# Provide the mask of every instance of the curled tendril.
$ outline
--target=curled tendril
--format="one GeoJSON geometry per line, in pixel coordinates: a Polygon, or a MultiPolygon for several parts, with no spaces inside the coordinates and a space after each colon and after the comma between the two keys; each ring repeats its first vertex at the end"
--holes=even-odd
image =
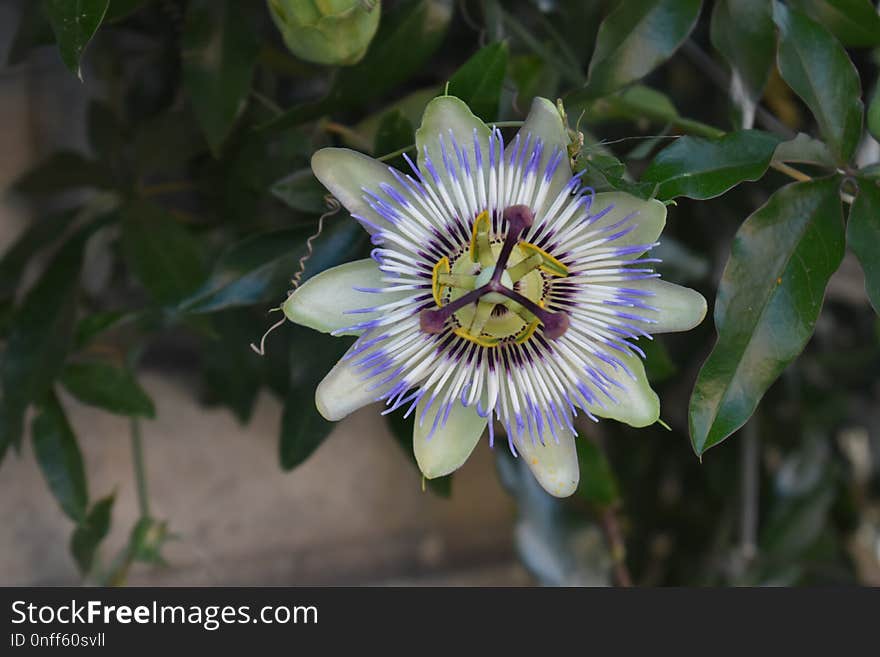
{"type": "MultiPolygon", "coordinates": [[[[313,255],[314,247],[313,243],[323,232],[325,219],[339,212],[341,205],[339,201],[331,195],[327,195],[323,198],[328,210],[318,218],[317,229],[306,241],[306,251],[299,260],[297,271],[291,279],[291,288],[288,292],[288,299],[300,285],[308,261],[313,255]]],[[[254,343],[250,344],[251,349],[260,356],[265,356],[265,343],[269,334],[285,322],[287,318],[283,317],[270,326],[261,337],[259,347],[254,343]]],[[[269,310],[270,313],[282,310],[283,304],[269,310]]]]}

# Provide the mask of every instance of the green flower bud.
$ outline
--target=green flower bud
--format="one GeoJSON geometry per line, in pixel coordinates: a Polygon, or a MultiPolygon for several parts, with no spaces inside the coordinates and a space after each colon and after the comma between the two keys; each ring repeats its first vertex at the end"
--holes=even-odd
{"type": "Polygon", "coordinates": [[[381,0],[268,0],[270,13],[291,52],[298,57],[311,62],[328,65],[349,65],[357,63],[364,55],[378,27],[381,10],[381,0]]]}

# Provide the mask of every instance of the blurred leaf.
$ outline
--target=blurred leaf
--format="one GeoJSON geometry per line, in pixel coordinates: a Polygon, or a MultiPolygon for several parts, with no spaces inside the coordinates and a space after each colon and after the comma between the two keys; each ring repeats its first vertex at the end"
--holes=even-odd
{"type": "Polygon", "coordinates": [[[194,0],[189,4],[182,38],[182,60],[184,85],[198,121],[214,154],[218,154],[235,121],[244,108],[248,97],[259,47],[257,32],[251,20],[246,4],[235,0],[194,0]]]}
{"type": "Polygon", "coordinates": [[[739,127],[751,127],[755,107],[761,97],[774,62],[775,50],[775,38],[771,4],[766,0],[716,0],[711,19],[711,40],[713,45],[722,55],[732,70],[730,94],[745,119],[739,127]]]}
{"type": "Polygon", "coordinates": [[[124,133],[124,129],[113,109],[105,102],[93,99],[88,105],[86,121],[88,138],[93,149],[102,160],[112,160],[117,158],[125,146],[126,135],[124,133]]]}
{"type": "MultiPolygon", "coordinates": [[[[413,125],[403,114],[400,110],[393,110],[382,117],[376,133],[374,147],[374,152],[379,156],[383,156],[413,145],[415,140],[413,125]]],[[[405,160],[399,155],[384,162],[389,165],[404,170],[406,166],[405,160]]]]}
{"type": "Polygon", "coordinates": [[[762,559],[789,563],[797,558],[815,542],[826,527],[828,513],[834,498],[835,473],[825,438],[813,435],[805,435],[796,451],[787,457],[778,468],[772,491],[772,505],[760,531],[759,544],[762,559]]]}
{"type": "Polygon", "coordinates": [[[165,561],[161,552],[164,545],[171,536],[168,531],[167,522],[148,517],[141,517],[132,530],[127,548],[127,561],[163,565],[165,561]]]}
{"type": "Polygon", "coordinates": [[[643,77],[672,55],[693,29],[699,14],[701,4],[700,0],[627,0],[619,3],[606,17],[600,26],[595,49],[590,63],[588,80],[585,93],[592,97],[603,96],[643,77]]]}
{"type": "Polygon", "coordinates": [[[298,326],[292,329],[297,335],[293,338],[289,359],[290,381],[282,415],[279,451],[281,465],[284,470],[291,470],[305,461],[324,441],[336,424],[323,418],[317,410],[315,402],[315,390],[323,378],[343,355],[352,340],[338,338],[298,326]]]}
{"type": "Polygon", "coordinates": [[[178,301],[196,289],[206,276],[206,268],[201,245],[191,233],[164,209],[148,201],[132,201],[122,209],[122,245],[128,267],[133,274],[159,304],[170,304],[178,301]]]}
{"type": "Polygon", "coordinates": [[[324,200],[328,193],[314,175],[310,168],[306,168],[297,171],[274,183],[271,188],[271,194],[294,210],[307,213],[320,214],[328,210],[324,200]]]}
{"type": "Polygon", "coordinates": [[[669,97],[656,89],[636,84],[611,95],[599,99],[591,100],[583,91],[576,91],[565,97],[566,109],[570,116],[578,116],[582,109],[586,120],[591,125],[609,121],[622,120],[641,121],[647,116],[672,123],[679,117],[679,113],[669,97]]]}
{"type": "Polygon", "coordinates": [[[868,129],[875,139],[880,140],[880,81],[875,86],[873,94],[868,107],[867,116],[867,125],[868,129]]]}
{"type": "MultiPolygon", "coordinates": [[[[421,476],[413,450],[413,437],[415,412],[407,418],[404,417],[405,413],[403,409],[386,415],[387,425],[393,437],[408,456],[417,471],[421,476]]],[[[432,479],[424,479],[425,485],[428,490],[442,498],[450,498],[452,493],[452,484],[453,474],[432,479]]]]}
{"type": "Polygon", "coordinates": [[[774,193],[768,202],[749,217],[739,229],[721,280],[715,306],[715,323],[719,338],[700,372],[690,402],[690,430],[693,447],[698,455],[725,439],[747,421],[767,389],[791,361],[800,353],[811,336],[823,301],[825,285],[839,265],[843,255],[844,239],[838,177],[834,177],[787,185],[774,193]]]}
{"type": "Polygon", "coordinates": [[[506,74],[508,55],[508,47],[505,42],[490,44],[481,49],[463,64],[449,80],[448,94],[459,98],[467,104],[475,115],[487,122],[497,120],[501,92],[506,74]]]}
{"type": "Polygon", "coordinates": [[[109,532],[111,521],[111,513],[116,494],[112,494],[97,501],[92,507],[83,521],[77,525],[71,538],[70,549],[75,559],[81,574],[85,575],[91,571],[97,549],[109,532]]]}
{"type": "Polygon", "coordinates": [[[99,335],[111,329],[129,322],[138,317],[139,313],[132,313],[121,311],[100,311],[88,315],[80,319],[76,324],[74,342],[76,349],[81,349],[90,343],[99,335]]]}
{"type": "Polygon", "coordinates": [[[55,43],[55,37],[51,26],[44,15],[39,2],[32,1],[23,4],[20,10],[20,20],[7,55],[7,65],[12,66],[19,64],[25,60],[33,48],[49,45],[55,43]]]}
{"type": "Polygon", "coordinates": [[[205,150],[205,143],[202,137],[195,129],[195,124],[189,111],[173,111],[164,113],[138,125],[133,140],[134,159],[137,170],[142,174],[158,173],[167,175],[170,170],[178,169],[194,156],[205,150]]]}
{"type": "Polygon", "coordinates": [[[316,118],[328,112],[361,106],[371,99],[382,96],[422,70],[424,64],[439,46],[445,34],[452,12],[451,0],[404,0],[383,14],[379,29],[363,59],[356,65],[340,69],[328,94],[321,100],[292,107],[262,127],[269,129],[280,130],[316,118]]]}
{"type": "Polygon", "coordinates": [[[880,17],[872,0],[792,0],[792,5],[804,12],[827,28],[847,47],[867,47],[880,46],[880,17]]]}
{"type": "Polygon", "coordinates": [[[30,403],[41,400],[48,392],[55,377],[61,369],[72,338],[83,252],[87,234],[81,233],[68,241],[54,257],[42,275],[25,297],[11,320],[9,334],[0,368],[0,380],[3,390],[0,435],[0,450],[11,444],[18,447],[22,435],[24,413],[30,403]]]}
{"type": "Polygon", "coordinates": [[[678,369],[672,359],[665,345],[658,336],[651,340],[639,341],[639,345],[645,353],[644,365],[649,381],[653,384],[659,383],[668,379],[672,376],[677,373],[678,369]]]}
{"type": "Polygon", "coordinates": [[[62,59],[67,67],[82,80],[80,61],[85,47],[97,31],[108,8],[110,0],[42,0],[42,8],[54,31],[62,59]]]}
{"type": "Polygon", "coordinates": [[[840,164],[845,164],[851,157],[861,134],[863,108],[858,74],[846,52],[831,34],[800,12],[776,2],[774,6],[774,18],[780,33],[778,56],[779,70],[784,80],[807,105],[813,114],[826,141],[840,164]]]}
{"type": "Polygon", "coordinates": [[[12,302],[23,275],[28,264],[34,256],[61,236],[74,216],[73,212],[69,212],[41,219],[35,219],[0,257],[0,305],[12,302]]]}
{"type": "MultiPolygon", "coordinates": [[[[254,235],[232,246],[218,261],[204,285],[179,304],[179,310],[189,313],[214,312],[229,308],[273,301],[281,303],[286,288],[299,267],[299,260],[307,252],[306,241],[316,229],[308,226],[254,235]]],[[[308,263],[303,280],[325,269],[353,258],[365,241],[366,232],[345,214],[338,214],[327,219],[322,235],[314,241],[314,252],[308,263]]]]}
{"type": "Polygon", "coordinates": [[[875,311],[880,315],[880,189],[874,181],[862,180],[859,186],[859,191],[849,213],[846,237],[847,243],[859,260],[864,271],[866,292],[875,311]]]}
{"type": "Polygon", "coordinates": [[[593,441],[583,436],[575,440],[580,470],[580,480],[576,494],[591,504],[601,507],[607,507],[619,502],[619,487],[613,471],[602,449],[593,441]]]}
{"type": "Polygon", "coordinates": [[[555,95],[559,85],[560,77],[557,71],[536,55],[525,54],[523,55],[511,55],[509,63],[509,75],[517,90],[517,104],[521,107],[528,107],[535,96],[550,97],[555,95]]]}
{"type": "Polygon", "coordinates": [[[107,10],[104,20],[106,23],[123,19],[143,6],[147,4],[150,0],[110,0],[110,4],[107,10]]]}
{"type": "Polygon", "coordinates": [[[759,180],[767,170],[779,140],[771,134],[755,130],[743,130],[730,133],[718,139],[709,139],[687,136],[681,137],[660,152],[642,175],[642,181],[659,183],[657,195],[662,200],[683,196],[701,200],[718,196],[744,181],[759,180]]]}
{"type": "MultiPolygon", "coordinates": [[[[365,144],[374,145],[379,127],[381,123],[390,112],[398,111],[413,125],[417,125],[421,120],[425,108],[430,101],[442,92],[442,88],[433,86],[412,92],[374,112],[363,119],[353,126],[353,133],[357,135],[356,139],[342,135],[342,140],[346,145],[362,151],[365,144]]],[[[382,153],[373,153],[380,156],[382,153]]]]}
{"type": "Polygon", "coordinates": [[[61,374],[60,380],[67,390],[81,402],[98,407],[115,414],[130,416],[155,417],[155,409],[152,401],[129,371],[103,362],[92,361],[68,364],[61,374]]]}
{"type": "Polygon", "coordinates": [[[13,191],[31,197],[39,197],[67,191],[76,188],[94,188],[105,189],[113,186],[113,174],[104,164],[90,159],[78,153],[70,151],[57,151],[20,177],[13,185],[13,191]]]}
{"type": "Polygon", "coordinates": [[[795,138],[781,143],[777,146],[773,159],[777,161],[805,163],[834,168],[835,164],[833,156],[825,143],[804,133],[798,133],[795,138]]]}
{"type": "Polygon", "coordinates": [[[86,478],[82,457],[76,439],[62,407],[55,396],[50,391],[38,406],[38,414],[32,422],[32,437],[35,456],[52,493],[67,516],[75,522],[80,523],[85,521],[88,502],[86,478]]]}
{"type": "Polygon", "coordinates": [[[264,315],[240,310],[220,312],[210,316],[202,315],[197,317],[209,322],[215,335],[202,340],[200,346],[200,369],[203,393],[202,402],[209,404],[223,404],[231,410],[240,422],[245,423],[250,419],[257,396],[263,383],[264,371],[274,358],[277,347],[273,345],[270,356],[265,359],[256,358],[248,345],[253,340],[256,332],[255,321],[264,321],[264,315]]]}

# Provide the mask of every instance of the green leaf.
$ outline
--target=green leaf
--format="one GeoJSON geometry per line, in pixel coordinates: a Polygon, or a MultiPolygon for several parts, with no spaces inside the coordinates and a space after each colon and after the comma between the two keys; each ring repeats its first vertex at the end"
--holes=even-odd
{"type": "Polygon", "coordinates": [[[148,201],[133,201],[122,208],[122,245],[128,267],[133,274],[159,304],[170,304],[178,301],[194,291],[205,278],[206,270],[204,255],[200,244],[193,235],[164,209],[148,201]]]}
{"type": "Polygon", "coordinates": [[[249,92],[259,47],[256,30],[247,11],[247,4],[234,0],[195,0],[189,4],[182,38],[182,52],[183,82],[197,119],[212,151],[217,155],[233,125],[245,106],[249,92]]]}
{"type": "Polygon", "coordinates": [[[320,382],[351,344],[351,340],[337,338],[301,327],[287,328],[295,332],[289,359],[290,381],[282,416],[279,449],[280,462],[283,470],[291,470],[305,461],[323,442],[336,424],[323,418],[318,411],[315,402],[315,390],[320,382]]]}
{"type": "Polygon", "coordinates": [[[25,411],[30,403],[41,400],[47,394],[54,379],[61,369],[71,342],[76,312],[78,286],[82,263],[83,251],[87,235],[81,232],[65,244],[49,264],[40,278],[27,294],[11,320],[9,334],[0,368],[0,380],[3,390],[0,432],[0,449],[10,444],[17,447],[20,443],[25,411]]]}
{"type": "Polygon", "coordinates": [[[110,0],[42,0],[42,8],[54,31],[62,59],[67,67],[82,80],[80,62],[84,49],[97,31],[109,6],[110,0]]]}
{"type": "MultiPolygon", "coordinates": [[[[307,252],[306,240],[315,232],[315,227],[303,227],[254,235],[232,246],[219,260],[204,285],[179,304],[179,310],[189,313],[203,313],[273,301],[281,302],[291,279],[299,268],[299,261],[307,252]]],[[[366,241],[365,231],[345,214],[338,214],[327,218],[324,231],[313,243],[313,254],[309,260],[303,280],[325,269],[354,258],[366,241]]]]}
{"type": "Polygon", "coordinates": [[[501,92],[506,74],[508,55],[508,47],[505,42],[491,44],[481,49],[463,64],[449,80],[448,93],[461,99],[467,104],[475,115],[487,122],[497,120],[501,92]]]}
{"type": "Polygon", "coordinates": [[[119,415],[155,417],[155,409],[152,401],[130,372],[103,362],[91,361],[92,362],[70,363],[64,369],[60,378],[61,382],[73,396],[84,403],[95,406],[119,415]]]}
{"type": "Polygon", "coordinates": [[[807,163],[828,168],[836,168],[834,157],[825,143],[804,133],[798,133],[794,138],[779,144],[774,154],[774,160],[785,162],[807,163]]]}
{"type": "Polygon", "coordinates": [[[422,70],[425,63],[441,44],[451,17],[452,4],[445,0],[405,0],[389,11],[383,11],[382,21],[365,57],[356,65],[339,70],[330,91],[323,99],[293,107],[263,126],[267,129],[281,130],[318,117],[325,113],[362,106],[369,101],[387,93],[422,70]]]}
{"type": "MultiPolygon", "coordinates": [[[[386,417],[388,427],[394,439],[407,455],[418,472],[418,465],[413,450],[413,437],[415,413],[406,418],[403,409],[389,414],[386,417]]],[[[426,488],[438,496],[444,498],[450,498],[452,493],[452,484],[453,474],[445,476],[424,480],[426,488]]]]}
{"type": "Polygon", "coordinates": [[[39,405],[38,412],[32,423],[32,437],[35,456],[49,487],[64,513],[74,521],[81,524],[86,518],[86,511],[88,504],[88,496],[85,472],[82,457],[74,434],[69,424],[63,409],[54,394],[48,393],[39,405]]]}
{"type": "MultiPolygon", "coordinates": [[[[222,312],[209,316],[204,315],[196,317],[208,323],[213,334],[200,341],[199,351],[201,388],[200,402],[210,405],[222,404],[229,408],[242,424],[249,421],[267,370],[272,374],[272,368],[278,367],[274,361],[278,346],[272,345],[269,358],[255,358],[253,352],[246,347],[255,337],[257,322],[265,321],[265,314],[239,310],[222,312]]],[[[286,363],[279,368],[284,370],[282,377],[281,395],[287,390],[288,370],[286,363]]]]}
{"type": "Polygon", "coordinates": [[[586,93],[593,97],[603,96],[645,76],[664,61],[670,57],[691,32],[697,20],[701,4],[700,0],[626,0],[617,4],[600,26],[595,49],[590,64],[586,93]]]}
{"type": "Polygon", "coordinates": [[[653,384],[659,383],[668,379],[672,376],[677,373],[678,369],[672,359],[664,343],[660,337],[656,337],[652,340],[640,341],[639,345],[645,353],[644,365],[649,381],[653,384]]]}
{"type": "Polygon", "coordinates": [[[779,140],[775,135],[755,130],[743,130],[730,133],[718,139],[709,139],[687,136],[681,137],[659,153],[642,176],[642,182],[653,182],[659,184],[657,195],[662,200],[683,196],[696,199],[706,199],[718,196],[744,181],[754,181],[762,177],[768,168],[779,140]]]}
{"type": "Polygon", "coordinates": [[[880,16],[872,0],[792,0],[792,5],[804,12],[827,28],[847,47],[872,47],[880,45],[880,16]]]}
{"type": "Polygon", "coordinates": [[[742,117],[741,126],[751,127],[755,107],[762,94],[774,62],[775,50],[775,38],[771,4],[765,0],[716,0],[711,19],[711,42],[727,62],[732,71],[730,95],[739,107],[742,117]]]}
{"type": "Polygon", "coordinates": [[[320,214],[328,209],[324,199],[327,195],[327,191],[315,177],[310,168],[306,168],[295,172],[273,184],[270,191],[278,199],[294,210],[307,213],[320,214]]]}
{"type": "MultiPolygon", "coordinates": [[[[373,152],[380,156],[386,155],[413,145],[415,140],[414,126],[398,108],[389,112],[383,116],[377,128],[373,152]]],[[[406,165],[402,156],[398,156],[385,161],[388,165],[401,169],[405,169],[406,165]]]]}
{"type": "Polygon", "coordinates": [[[880,188],[877,181],[859,180],[859,192],[851,208],[848,221],[846,237],[848,245],[858,258],[865,273],[865,289],[875,311],[880,315],[880,188]]]}
{"type": "Polygon", "coordinates": [[[34,256],[50,245],[53,241],[61,236],[75,214],[69,212],[34,221],[3,254],[0,258],[0,304],[11,303],[14,297],[20,281],[25,272],[25,268],[34,256]]]}
{"type": "Polygon", "coordinates": [[[880,83],[876,83],[874,91],[867,112],[867,125],[868,129],[875,139],[880,140],[880,83]]]}
{"type": "Polygon", "coordinates": [[[105,16],[104,21],[108,23],[121,20],[142,7],[147,4],[150,0],[110,0],[110,5],[105,16]]]}
{"type": "Polygon", "coordinates": [[[196,155],[206,150],[206,143],[196,128],[194,119],[189,111],[171,111],[152,118],[138,125],[133,140],[134,162],[137,171],[142,174],[156,174],[167,175],[172,171],[178,170],[196,155]]]}
{"type": "Polygon", "coordinates": [[[80,571],[84,575],[91,571],[97,549],[109,532],[111,521],[111,513],[116,494],[112,494],[97,501],[92,507],[83,521],[76,526],[70,541],[70,549],[80,571]]]}
{"type": "Polygon", "coordinates": [[[100,311],[81,318],[76,324],[74,342],[75,347],[78,350],[89,344],[99,335],[107,331],[125,324],[139,317],[139,314],[120,311],[100,311]]]}
{"type": "Polygon", "coordinates": [[[73,151],[57,151],[20,177],[12,186],[14,192],[30,197],[36,198],[80,188],[91,188],[104,189],[111,188],[113,184],[113,173],[102,163],[91,159],[73,151]]]}
{"type": "Polygon", "coordinates": [[[839,265],[843,255],[844,237],[839,190],[840,178],[834,177],[787,185],[774,193],[768,202],[745,221],[738,232],[720,283],[714,314],[718,339],[697,380],[690,404],[690,430],[693,446],[698,456],[722,441],[745,423],[754,411],[765,391],[785,368],[803,349],[811,335],[822,304],[826,283],[839,265]]]}
{"type": "Polygon", "coordinates": [[[822,27],[800,12],[774,2],[774,19],[779,29],[778,68],[783,79],[811,110],[827,143],[840,164],[846,164],[852,155],[861,134],[863,108],[858,74],[846,52],[837,40],[822,27]]]}
{"type": "Polygon", "coordinates": [[[7,65],[13,66],[25,61],[31,50],[37,47],[49,45],[56,42],[52,27],[44,15],[39,2],[32,1],[23,4],[20,9],[20,21],[7,54],[7,65]]]}
{"type": "Polygon", "coordinates": [[[613,471],[602,449],[590,439],[582,437],[576,440],[576,444],[580,473],[580,480],[577,491],[578,496],[584,499],[591,504],[601,507],[611,506],[619,501],[619,487],[613,471]]]}
{"type": "Polygon", "coordinates": [[[653,183],[642,183],[632,182],[624,178],[626,172],[625,165],[610,153],[602,150],[600,146],[587,146],[582,149],[577,158],[575,165],[576,172],[583,172],[582,179],[583,183],[597,191],[606,191],[621,190],[644,199],[651,198],[657,185],[653,183]]]}

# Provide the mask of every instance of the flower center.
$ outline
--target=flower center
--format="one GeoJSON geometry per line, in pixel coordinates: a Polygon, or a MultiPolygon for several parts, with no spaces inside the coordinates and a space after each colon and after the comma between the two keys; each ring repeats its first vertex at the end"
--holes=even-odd
{"type": "Polygon", "coordinates": [[[443,332],[450,320],[455,334],[484,346],[496,346],[504,341],[524,342],[532,336],[540,324],[546,337],[556,340],[568,329],[569,317],[565,312],[552,312],[545,309],[546,280],[554,276],[567,276],[567,267],[535,245],[519,240],[522,233],[532,225],[533,215],[528,206],[517,205],[506,208],[503,217],[509,227],[503,241],[492,240],[491,221],[488,211],[481,212],[474,221],[469,250],[451,262],[444,256],[434,266],[432,280],[433,295],[437,308],[421,311],[420,328],[427,333],[437,334],[443,332]]]}

